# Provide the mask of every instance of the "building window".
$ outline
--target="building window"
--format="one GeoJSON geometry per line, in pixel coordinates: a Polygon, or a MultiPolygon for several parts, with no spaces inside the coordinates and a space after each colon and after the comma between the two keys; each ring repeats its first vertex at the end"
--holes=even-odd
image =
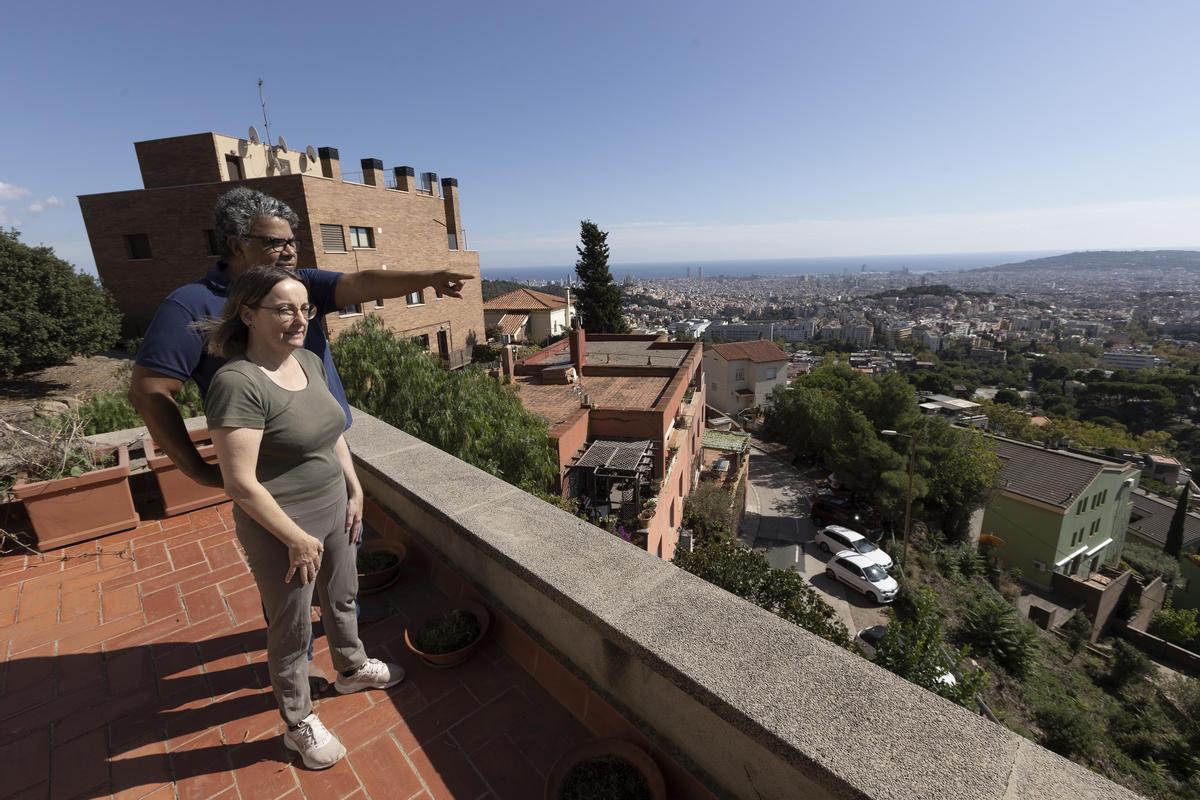
{"type": "Polygon", "coordinates": [[[339,316],[344,317],[359,315],[363,314],[361,304],[352,304],[339,309],[339,316]]]}
{"type": "Polygon", "coordinates": [[[429,334],[422,334],[411,339],[420,345],[427,350],[429,349],[430,339],[429,334]]]}
{"type": "Polygon", "coordinates": [[[406,303],[410,306],[424,304],[423,294],[423,290],[418,291],[407,294],[406,297],[406,303]]]}
{"type": "Polygon", "coordinates": [[[208,253],[209,256],[220,256],[220,249],[215,230],[213,229],[208,229],[204,231],[208,253]]]}
{"type": "Polygon", "coordinates": [[[1098,531],[1100,527],[1100,520],[1095,520],[1092,524],[1089,532],[1089,536],[1095,535],[1098,531]]]}
{"type": "Polygon", "coordinates": [[[125,236],[126,247],[129,259],[134,260],[148,259],[152,258],[148,234],[130,234],[125,236]]]}
{"type": "Polygon", "coordinates": [[[380,309],[384,308],[384,300],[381,298],[374,300],[374,309],[380,309]]]}
{"type": "Polygon", "coordinates": [[[778,367],[767,367],[766,370],[765,380],[772,380],[776,379],[778,372],[778,367]]]}
{"type": "Polygon", "coordinates": [[[447,232],[448,244],[448,249],[453,251],[454,250],[458,250],[458,238],[456,233],[452,232],[447,232]]]}
{"type": "Polygon", "coordinates": [[[370,227],[355,226],[351,226],[350,231],[351,245],[355,248],[374,248],[374,229],[370,227]]]}
{"type": "Polygon", "coordinates": [[[226,154],[225,161],[229,181],[238,181],[243,180],[244,175],[242,170],[240,157],[232,154],[226,154]]]}
{"type": "Polygon", "coordinates": [[[340,225],[326,224],[321,224],[320,228],[322,244],[324,252],[346,252],[344,233],[344,228],[340,225]]]}
{"type": "Polygon", "coordinates": [[[1100,501],[1101,506],[1106,502],[1108,491],[1107,489],[1101,492],[1100,501]]]}
{"type": "Polygon", "coordinates": [[[744,368],[736,368],[734,375],[734,381],[742,381],[745,379],[745,375],[744,368]]]}

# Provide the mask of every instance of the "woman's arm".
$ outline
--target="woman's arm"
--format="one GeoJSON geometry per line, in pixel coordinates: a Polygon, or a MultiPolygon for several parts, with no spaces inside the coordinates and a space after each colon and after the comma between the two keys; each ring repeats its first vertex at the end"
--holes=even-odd
{"type": "Polygon", "coordinates": [[[216,449],[226,492],[245,512],[288,547],[290,564],[283,581],[288,584],[297,572],[303,585],[314,580],[319,570],[324,545],[295,524],[257,479],[256,468],[263,433],[260,429],[218,427],[211,430],[212,440],[216,449]]]}
{"type": "Polygon", "coordinates": [[[351,543],[356,543],[361,539],[362,531],[362,514],[364,499],[362,489],[357,477],[350,452],[343,435],[339,437],[336,446],[336,452],[346,480],[348,498],[346,518],[346,530],[350,538],[351,543]]]}

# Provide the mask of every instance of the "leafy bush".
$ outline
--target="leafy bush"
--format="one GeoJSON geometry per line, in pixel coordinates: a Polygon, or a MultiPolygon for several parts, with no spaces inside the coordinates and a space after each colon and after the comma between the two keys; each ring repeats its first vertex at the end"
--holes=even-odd
{"type": "Polygon", "coordinates": [[[1092,622],[1080,609],[1062,625],[1060,629],[1072,654],[1077,654],[1082,651],[1091,636],[1092,630],[1092,622]]]}
{"type": "Polygon", "coordinates": [[[1066,757],[1089,755],[1093,751],[1099,731],[1088,715],[1062,701],[1037,708],[1034,713],[1035,720],[1042,731],[1040,741],[1046,747],[1066,757]]]}
{"type": "Polygon", "coordinates": [[[1180,569],[1177,559],[1166,555],[1160,550],[1133,542],[1127,542],[1124,547],[1122,557],[1126,563],[1149,582],[1158,576],[1162,576],[1165,583],[1169,586],[1173,586],[1178,582],[1180,569]]]}
{"type": "Polygon", "coordinates": [[[751,602],[838,645],[849,646],[849,634],[833,609],[796,571],[771,569],[764,555],[745,547],[732,538],[712,537],[699,541],[692,552],[677,550],[673,564],[727,591],[751,602]]]}
{"type": "Polygon", "coordinates": [[[112,298],[92,276],[77,273],[69,263],[55,256],[51,247],[29,247],[19,242],[19,231],[0,229],[0,294],[6,301],[0,311],[0,376],[65,362],[76,354],[91,355],[105,351],[117,341],[122,318],[112,298]]]}
{"type": "Polygon", "coordinates": [[[397,336],[373,315],[339,336],[332,344],[335,361],[350,403],[470,464],[522,488],[545,490],[558,476],[558,458],[549,441],[547,426],[542,420],[524,409],[515,390],[500,385],[477,367],[452,372],[442,369],[420,345],[397,336]]]}
{"type": "Polygon", "coordinates": [[[1001,600],[987,597],[975,601],[963,614],[960,634],[976,651],[988,656],[1014,676],[1021,677],[1028,675],[1037,657],[1037,634],[1031,625],[1018,618],[1013,608],[1001,600]]]}
{"type": "Polygon", "coordinates": [[[1124,640],[1119,639],[1114,641],[1113,650],[1113,656],[1111,660],[1107,677],[1110,685],[1116,688],[1128,686],[1149,676],[1153,670],[1153,666],[1149,659],[1135,647],[1124,640]]]}
{"type": "Polygon", "coordinates": [[[1149,627],[1149,632],[1178,645],[1185,646],[1200,635],[1200,623],[1196,620],[1200,609],[1174,609],[1169,602],[1166,606],[1154,614],[1149,627]]]}
{"type": "Polygon", "coordinates": [[[92,435],[142,426],[144,423],[138,413],[127,399],[125,391],[110,391],[97,394],[78,407],[77,412],[83,422],[85,435],[92,435]]]}
{"type": "Polygon", "coordinates": [[[728,537],[732,535],[732,496],[718,484],[713,482],[701,482],[685,500],[682,519],[683,526],[693,531],[696,537],[700,539],[717,536],[728,537]]]}

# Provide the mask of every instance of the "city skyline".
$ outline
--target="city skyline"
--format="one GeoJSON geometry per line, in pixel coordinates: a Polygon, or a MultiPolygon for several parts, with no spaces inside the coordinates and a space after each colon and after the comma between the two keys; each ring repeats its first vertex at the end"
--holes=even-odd
{"type": "Polygon", "coordinates": [[[1186,248],[1199,246],[1200,168],[1191,154],[1200,111],[1183,102],[1197,71],[1189,34],[1200,20],[1200,8],[1178,2],[1135,8],[1115,3],[1001,4],[830,7],[761,3],[731,9],[714,3],[612,6],[602,16],[586,9],[528,4],[452,11],[365,6],[352,17],[326,19],[324,8],[301,5],[285,19],[250,20],[239,6],[217,3],[201,19],[162,5],[132,3],[116,16],[100,8],[14,8],[0,56],[14,113],[0,132],[0,225],[20,227],[25,242],[48,244],[85,271],[94,267],[75,196],[140,187],[132,142],[209,130],[238,135],[263,122],[255,81],[264,78],[272,135],[284,134],[292,147],[338,146],[348,169],[367,156],[460,178],[468,247],[479,250],[484,271],[572,263],[580,219],[590,218],[609,232],[614,264],[979,252],[1186,248]]]}

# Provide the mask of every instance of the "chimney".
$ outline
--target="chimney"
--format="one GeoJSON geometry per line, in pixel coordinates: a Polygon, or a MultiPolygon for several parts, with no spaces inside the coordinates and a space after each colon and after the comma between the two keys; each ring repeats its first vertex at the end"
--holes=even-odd
{"type": "Polygon", "coordinates": [[[385,187],[384,170],[382,160],[371,158],[361,159],[361,165],[363,173],[363,182],[368,185],[374,186],[381,189],[385,187]]]}
{"type": "Polygon", "coordinates": [[[409,166],[400,166],[393,169],[397,190],[409,192],[414,188],[415,178],[415,171],[413,167],[409,166]]]}
{"type": "Polygon", "coordinates": [[[441,180],[449,250],[465,249],[465,244],[462,240],[461,220],[458,191],[458,182],[456,178],[448,177],[441,180]]]}
{"type": "Polygon", "coordinates": [[[512,345],[505,345],[501,352],[501,370],[503,382],[508,383],[512,381],[515,373],[515,353],[512,345]]]}
{"type": "Polygon", "coordinates": [[[342,180],[341,179],[339,151],[333,147],[320,147],[318,152],[322,176],[338,181],[342,180]]]}
{"type": "Polygon", "coordinates": [[[580,377],[582,378],[583,374],[583,368],[586,363],[586,335],[584,330],[580,324],[578,319],[574,319],[569,334],[569,348],[571,361],[580,377]]]}

